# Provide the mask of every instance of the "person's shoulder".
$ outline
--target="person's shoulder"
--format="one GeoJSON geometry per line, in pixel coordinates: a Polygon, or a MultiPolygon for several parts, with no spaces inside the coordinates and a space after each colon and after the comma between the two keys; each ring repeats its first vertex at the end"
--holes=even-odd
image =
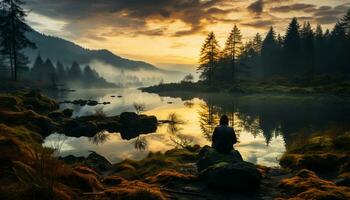
{"type": "Polygon", "coordinates": [[[233,127],[229,126],[227,128],[233,131],[234,131],[233,127]]]}

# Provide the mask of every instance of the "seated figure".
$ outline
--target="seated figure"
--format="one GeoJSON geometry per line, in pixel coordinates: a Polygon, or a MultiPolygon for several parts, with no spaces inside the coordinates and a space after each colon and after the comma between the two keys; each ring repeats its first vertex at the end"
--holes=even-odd
{"type": "Polygon", "coordinates": [[[227,125],[229,121],[227,115],[223,115],[220,120],[220,125],[216,127],[213,133],[212,138],[212,146],[215,150],[219,152],[219,153],[226,154],[230,153],[234,149],[233,146],[237,141],[236,135],[233,128],[227,125]]]}

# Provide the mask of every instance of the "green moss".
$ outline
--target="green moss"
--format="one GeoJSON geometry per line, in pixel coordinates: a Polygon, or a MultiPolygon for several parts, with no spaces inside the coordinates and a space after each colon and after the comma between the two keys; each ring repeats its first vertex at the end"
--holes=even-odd
{"type": "Polygon", "coordinates": [[[341,152],[341,150],[350,152],[350,132],[346,132],[345,134],[335,137],[336,138],[332,141],[333,143],[333,148],[336,150],[340,150],[341,152]]]}
{"type": "Polygon", "coordinates": [[[308,138],[302,138],[289,145],[285,154],[281,157],[280,162],[281,166],[286,167],[292,169],[302,169],[304,168],[314,170],[318,172],[337,173],[343,170],[345,166],[349,166],[350,162],[348,156],[350,153],[349,143],[350,141],[350,132],[347,133],[348,127],[331,127],[325,131],[314,133],[308,138]]]}

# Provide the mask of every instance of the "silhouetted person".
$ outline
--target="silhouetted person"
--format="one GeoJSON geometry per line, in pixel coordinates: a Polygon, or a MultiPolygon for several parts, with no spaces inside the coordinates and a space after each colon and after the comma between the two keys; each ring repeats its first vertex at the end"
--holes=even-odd
{"type": "Polygon", "coordinates": [[[223,115],[220,120],[220,125],[216,127],[213,133],[212,138],[212,147],[215,149],[220,153],[225,154],[230,153],[233,149],[233,145],[238,142],[233,128],[228,126],[228,122],[229,122],[227,115],[223,115]]]}

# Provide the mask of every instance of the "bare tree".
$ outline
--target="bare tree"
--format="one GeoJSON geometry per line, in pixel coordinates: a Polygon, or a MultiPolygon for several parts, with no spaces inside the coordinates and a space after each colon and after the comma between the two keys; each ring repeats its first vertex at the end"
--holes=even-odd
{"type": "Polygon", "coordinates": [[[190,83],[194,81],[194,76],[192,74],[188,74],[183,78],[182,82],[189,82],[190,83]]]}
{"type": "Polygon", "coordinates": [[[137,114],[140,114],[146,110],[146,105],[141,103],[134,103],[133,106],[137,114]]]}

